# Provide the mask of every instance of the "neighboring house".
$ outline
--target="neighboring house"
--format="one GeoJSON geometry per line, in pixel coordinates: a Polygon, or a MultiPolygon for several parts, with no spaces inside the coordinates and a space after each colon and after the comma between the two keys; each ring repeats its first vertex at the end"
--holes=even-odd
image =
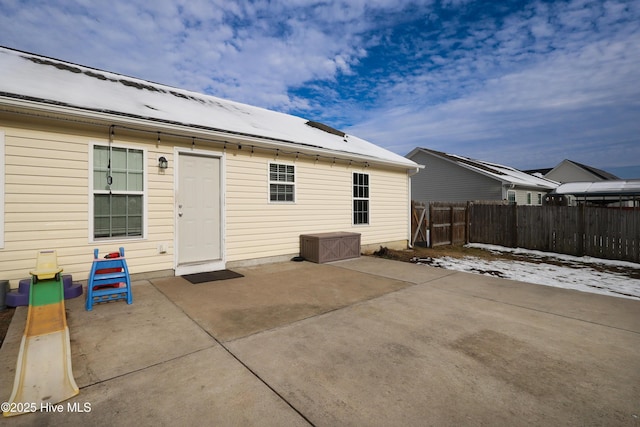
{"type": "Polygon", "coordinates": [[[610,180],[619,180],[620,178],[608,172],[589,166],[565,159],[549,171],[543,175],[545,178],[562,183],[575,182],[590,182],[610,180]]]}
{"type": "Polygon", "coordinates": [[[300,234],[342,231],[360,233],[363,252],[383,246],[405,248],[409,239],[410,176],[418,169],[416,163],[356,137],[301,118],[10,49],[0,49],[0,279],[14,280],[27,277],[39,250],[56,248],[63,271],[86,280],[95,247],[104,253],[124,247],[131,273],[181,274],[288,259],[298,254],[300,234]]]}
{"type": "Polygon", "coordinates": [[[541,177],[534,176],[510,167],[424,148],[416,148],[405,157],[425,166],[417,175],[412,177],[411,183],[413,200],[427,203],[437,201],[453,202],[501,200],[524,205],[541,205],[545,194],[557,187],[558,183],[541,177]]]}

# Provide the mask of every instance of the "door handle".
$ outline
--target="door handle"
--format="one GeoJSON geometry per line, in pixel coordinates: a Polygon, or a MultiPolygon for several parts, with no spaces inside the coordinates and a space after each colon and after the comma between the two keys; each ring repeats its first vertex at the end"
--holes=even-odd
{"type": "Polygon", "coordinates": [[[182,211],[181,213],[180,211],[178,214],[179,217],[182,217],[183,215],[182,211]]]}

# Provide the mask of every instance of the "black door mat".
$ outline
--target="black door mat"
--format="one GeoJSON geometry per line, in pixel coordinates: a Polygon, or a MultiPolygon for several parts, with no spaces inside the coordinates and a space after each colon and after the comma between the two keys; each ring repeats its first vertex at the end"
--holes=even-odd
{"type": "Polygon", "coordinates": [[[198,273],[180,276],[189,281],[189,282],[193,284],[197,284],[214,281],[230,279],[244,277],[243,275],[230,270],[219,270],[210,272],[198,273]]]}

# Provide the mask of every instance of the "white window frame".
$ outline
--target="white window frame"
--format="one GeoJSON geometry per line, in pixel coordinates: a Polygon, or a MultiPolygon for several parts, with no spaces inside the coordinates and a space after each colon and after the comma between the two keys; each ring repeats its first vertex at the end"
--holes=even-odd
{"type": "Polygon", "coordinates": [[[89,215],[88,222],[88,234],[90,243],[128,241],[126,242],[135,241],[146,240],[148,235],[148,172],[147,151],[146,147],[129,144],[112,143],[111,148],[132,149],[142,151],[143,161],[143,191],[129,194],[138,194],[142,195],[142,205],[143,209],[142,216],[142,236],[124,236],[101,238],[95,238],[94,221],[94,194],[108,194],[108,191],[94,191],[94,151],[96,146],[105,147],[109,147],[108,143],[93,143],[89,144],[89,151],[88,155],[89,161],[89,184],[88,211],[89,215]]]}
{"type": "Polygon", "coordinates": [[[527,192],[527,205],[532,205],[533,203],[532,193],[531,192],[527,192]]]}
{"type": "Polygon", "coordinates": [[[509,204],[517,204],[516,190],[508,190],[507,193],[507,200],[509,204]]]}
{"type": "Polygon", "coordinates": [[[352,204],[352,226],[367,226],[371,224],[371,203],[370,199],[371,195],[371,178],[370,174],[359,172],[353,172],[351,176],[352,178],[351,183],[352,201],[351,206],[352,204]],[[367,193],[366,197],[355,196],[354,192],[356,184],[355,181],[355,175],[362,175],[367,177],[367,183],[366,185],[367,193]],[[355,207],[356,201],[367,201],[367,222],[360,222],[356,223],[355,219],[356,212],[355,207]]]}
{"type": "Polygon", "coordinates": [[[5,203],[5,178],[6,174],[5,159],[5,132],[0,130],[0,249],[5,247],[5,203]]]}
{"type": "Polygon", "coordinates": [[[537,193],[537,205],[542,205],[542,200],[543,198],[542,193],[537,193]]]}
{"type": "Polygon", "coordinates": [[[267,178],[268,182],[267,189],[267,199],[269,203],[280,204],[295,204],[297,201],[297,169],[295,164],[288,162],[273,161],[268,163],[267,172],[267,178]],[[293,168],[293,181],[291,182],[287,181],[271,180],[271,169],[272,165],[284,166],[293,168]],[[293,188],[293,200],[271,200],[271,185],[282,185],[289,186],[293,188]]]}

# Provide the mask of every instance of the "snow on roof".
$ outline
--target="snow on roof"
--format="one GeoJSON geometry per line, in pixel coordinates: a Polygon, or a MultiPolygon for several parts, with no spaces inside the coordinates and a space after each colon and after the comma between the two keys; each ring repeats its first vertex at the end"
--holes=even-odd
{"type": "Polygon", "coordinates": [[[640,195],[640,179],[634,179],[632,180],[614,180],[591,182],[580,182],[566,183],[559,185],[554,192],[560,194],[581,195],[591,195],[595,196],[612,195],[632,195],[630,194],[640,195]]]}
{"type": "Polygon", "coordinates": [[[553,189],[559,186],[557,182],[541,177],[535,176],[511,167],[485,161],[472,159],[458,155],[446,153],[424,148],[419,149],[423,151],[441,157],[458,164],[460,166],[493,178],[502,182],[521,186],[548,189],[553,189]]]}
{"type": "Polygon", "coordinates": [[[114,114],[114,121],[117,116],[127,116],[243,135],[333,152],[361,156],[386,163],[409,168],[417,168],[417,164],[408,159],[360,138],[337,131],[317,123],[298,117],[194,92],[163,85],[11,49],[0,47],[0,98],[25,99],[47,104],[68,106],[94,112],[114,114]]]}

